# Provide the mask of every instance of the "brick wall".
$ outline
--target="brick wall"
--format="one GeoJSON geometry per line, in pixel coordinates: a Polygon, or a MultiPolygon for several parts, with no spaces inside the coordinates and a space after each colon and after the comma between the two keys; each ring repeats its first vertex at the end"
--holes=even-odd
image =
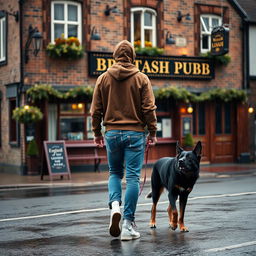
{"type": "MultiPolygon", "coordinates": [[[[8,169],[21,164],[21,152],[20,148],[14,148],[9,145],[9,103],[6,97],[6,89],[5,85],[12,83],[18,83],[20,80],[20,50],[19,27],[19,22],[16,22],[14,16],[8,15],[8,31],[7,54],[7,64],[0,67],[0,90],[2,91],[1,114],[1,143],[2,145],[0,149],[0,163],[4,161],[5,166],[0,165],[0,171],[7,168],[8,169]]],[[[0,1],[0,10],[4,10],[13,13],[19,10],[18,1],[14,0],[10,0],[6,1],[0,1]]]]}

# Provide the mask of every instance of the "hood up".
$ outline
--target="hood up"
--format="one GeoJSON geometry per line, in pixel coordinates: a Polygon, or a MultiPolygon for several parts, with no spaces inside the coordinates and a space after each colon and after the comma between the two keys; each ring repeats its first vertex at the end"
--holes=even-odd
{"type": "Polygon", "coordinates": [[[113,53],[113,57],[116,62],[113,66],[108,69],[108,72],[117,80],[123,80],[139,72],[139,70],[135,67],[134,63],[136,55],[135,52],[134,48],[131,43],[126,40],[124,40],[117,44],[113,53]]]}

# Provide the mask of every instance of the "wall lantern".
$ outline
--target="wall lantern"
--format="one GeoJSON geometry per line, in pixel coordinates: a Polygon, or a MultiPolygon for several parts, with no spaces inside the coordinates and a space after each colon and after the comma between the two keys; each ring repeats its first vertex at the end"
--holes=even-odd
{"type": "Polygon", "coordinates": [[[191,17],[189,13],[185,14],[182,15],[181,11],[178,11],[177,21],[180,22],[181,22],[183,17],[187,17],[184,19],[188,20],[191,20],[191,17]]]}
{"type": "Polygon", "coordinates": [[[98,34],[96,29],[94,25],[91,32],[91,40],[101,40],[101,38],[99,34],[98,34]]]}
{"type": "Polygon", "coordinates": [[[34,56],[37,56],[40,50],[42,42],[42,36],[40,32],[38,31],[37,27],[33,28],[31,24],[29,27],[29,33],[28,38],[25,45],[25,63],[28,63],[29,57],[28,53],[29,51],[29,47],[32,41],[34,51],[33,52],[34,56]]]}
{"type": "Polygon", "coordinates": [[[106,10],[105,8],[104,14],[107,16],[109,16],[111,12],[114,13],[118,13],[118,11],[117,6],[111,7],[108,6],[110,5],[106,5],[106,10]]]}
{"type": "Polygon", "coordinates": [[[175,40],[169,31],[168,31],[166,35],[166,44],[175,44],[176,41],[175,40]]]}
{"type": "Polygon", "coordinates": [[[17,11],[12,13],[4,10],[0,11],[1,12],[3,12],[7,14],[15,17],[15,21],[18,22],[19,20],[19,12],[17,11]]]}
{"type": "Polygon", "coordinates": [[[254,109],[250,104],[248,108],[248,113],[251,114],[254,112],[254,109]]]}
{"type": "Polygon", "coordinates": [[[194,113],[193,112],[193,108],[191,104],[189,104],[189,106],[187,108],[187,112],[190,114],[194,113]]]}

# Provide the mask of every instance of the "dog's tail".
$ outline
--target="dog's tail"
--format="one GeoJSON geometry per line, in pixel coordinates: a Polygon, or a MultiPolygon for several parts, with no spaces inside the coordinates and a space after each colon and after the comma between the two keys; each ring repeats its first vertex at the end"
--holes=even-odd
{"type": "Polygon", "coordinates": [[[145,198],[152,198],[152,191],[148,193],[145,198]]]}

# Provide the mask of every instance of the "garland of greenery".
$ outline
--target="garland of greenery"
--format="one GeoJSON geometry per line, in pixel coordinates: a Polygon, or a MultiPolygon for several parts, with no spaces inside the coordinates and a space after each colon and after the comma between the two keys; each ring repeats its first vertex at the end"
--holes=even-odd
{"type": "Polygon", "coordinates": [[[207,57],[205,58],[211,59],[216,63],[226,65],[229,63],[230,63],[231,59],[231,57],[227,54],[219,56],[212,55],[211,52],[209,52],[201,54],[202,57],[207,57]]]}
{"type": "Polygon", "coordinates": [[[163,48],[153,47],[135,47],[135,51],[137,54],[151,56],[155,56],[162,55],[164,53],[164,49],[163,48]]]}
{"type": "MultiPolygon", "coordinates": [[[[193,102],[200,102],[205,101],[220,100],[225,102],[236,101],[247,102],[247,96],[246,91],[232,88],[215,88],[203,93],[199,95],[189,92],[186,88],[182,88],[173,86],[168,86],[170,87],[161,88],[154,90],[155,98],[158,99],[171,99],[178,100],[182,101],[186,103],[193,102]]],[[[50,85],[44,84],[36,85],[32,87],[27,90],[27,94],[29,98],[33,103],[37,101],[47,100],[51,97],[59,99],[70,99],[80,97],[85,97],[90,100],[92,97],[94,88],[91,86],[80,86],[70,89],[66,92],[61,92],[55,89],[50,85]]]]}

